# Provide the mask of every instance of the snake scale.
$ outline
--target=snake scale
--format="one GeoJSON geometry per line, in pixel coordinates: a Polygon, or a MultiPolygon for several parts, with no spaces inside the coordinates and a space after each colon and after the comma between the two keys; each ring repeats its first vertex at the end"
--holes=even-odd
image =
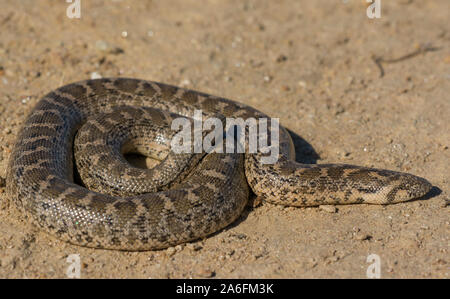
{"type": "Polygon", "coordinates": [[[206,94],[156,82],[123,78],[105,78],[74,83],[58,88],[42,98],[28,116],[19,133],[9,161],[7,176],[7,192],[20,209],[29,214],[36,223],[48,232],[70,243],[89,247],[124,250],[149,250],[165,248],[207,236],[225,227],[237,219],[245,207],[251,191],[265,201],[277,204],[296,206],[315,206],[325,204],[348,204],[359,203],[386,204],[406,201],[423,196],[431,189],[431,184],[424,179],[410,174],[341,164],[301,164],[294,161],[294,147],[287,130],[280,125],[278,162],[271,164],[261,164],[263,153],[212,153],[200,155],[167,155],[160,157],[161,163],[152,169],[142,169],[127,163],[122,153],[136,152],[155,157],[166,151],[170,134],[166,127],[175,114],[192,118],[195,110],[202,110],[205,116],[217,116],[260,119],[267,115],[240,103],[206,94]],[[83,151],[85,159],[76,164],[100,171],[95,174],[75,169],[73,158],[83,151]],[[95,182],[77,182],[77,176],[89,179],[104,174],[108,188],[95,182]],[[144,142],[148,141],[160,149],[152,150],[144,142]],[[157,181],[139,189],[148,179],[157,181]],[[150,121],[138,120],[147,115],[150,121]],[[172,178],[173,173],[182,179],[172,178]],[[74,139],[78,139],[78,145],[74,145],[74,139]],[[125,185],[131,181],[131,188],[125,185]],[[83,124],[88,127],[80,130],[83,124]]]}

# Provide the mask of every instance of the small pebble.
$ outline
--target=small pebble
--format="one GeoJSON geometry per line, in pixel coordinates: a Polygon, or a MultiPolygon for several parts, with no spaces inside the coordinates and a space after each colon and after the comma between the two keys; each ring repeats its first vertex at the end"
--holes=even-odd
{"type": "Polygon", "coordinates": [[[204,247],[200,246],[202,245],[189,243],[185,246],[190,250],[194,251],[198,251],[202,249],[204,247]]]}
{"type": "Polygon", "coordinates": [[[123,54],[125,52],[122,48],[116,47],[109,51],[110,54],[115,55],[123,54]]]}
{"type": "Polygon", "coordinates": [[[108,42],[107,44],[106,42],[102,40],[98,40],[95,45],[95,46],[98,50],[105,51],[109,48],[108,42]]]}
{"type": "Polygon", "coordinates": [[[93,79],[100,79],[103,77],[97,72],[92,72],[90,76],[92,80],[93,79]]]}
{"type": "Polygon", "coordinates": [[[195,276],[197,276],[201,278],[210,278],[214,276],[215,276],[215,272],[210,270],[211,269],[203,268],[196,271],[195,276]]]}
{"type": "Polygon", "coordinates": [[[181,81],[179,85],[182,87],[186,87],[190,85],[191,85],[191,81],[189,79],[185,79],[181,81]]]}
{"type": "Polygon", "coordinates": [[[307,87],[307,83],[304,81],[299,81],[298,84],[300,87],[305,88],[307,87]]]}
{"type": "Polygon", "coordinates": [[[286,92],[291,90],[289,86],[285,85],[284,84],[281,88],[282,90],[286,92]]]}
{"type": "Polygon", "coordinates": [[[264,81],[267,82],[271,82],[273,78],[272,76],[268,75],[267,75],[263,77],[264,81]]]}
{"type": "Polygon", "coordinates": [[[176,251],[175,247],[170,247],[168,248],[167,248],[166,252],[167,256],[171,257],[172,256],[176,253],[176,251]]]}
{"type": "Polygon", "coordinates": [[[241,240],[249,238],[247,236],[247,235],[241,233],[239,234],[235,234],[234,236],[239,239],[241,240]]]}
{"type": "Polygon", "coordinates": [[[99,50],[105,52],[107,52],[114,55],[123,54],[124,52],[125,51],[121,48],[117,47],[113,47],[109,44],[106,42],[102,40],[98,40],[95,44],[95,47],[99,50]]]}
{"type": "Polygon", "coordinates": [[[445,265],[448,263],[444,260],[439,258],[440,259],[437,259],[434,263],[434,264],[445,265]]]}
{"type": "Polygon", "coordinates": [[[337,211],[337,210],[336,206],[332,205],[320,205],[319,208],[320,210],[330,213],[336,213],[337,211]]]}
{"type": "Polygon", "coordinates": [[[283,55],[279,55],[276,60],[277,63],[279,63],[283,62],[287,60],[287,56],[283,55]]]}
{"type": "Polygon", "coordinates": [[[357,240],[364,241],[364,240],[368,240],[372,239],[372,236],[371,236],[367,234],[362,233],[359,233],[355,234],[354,238],[357,240]]]}
{"type": "Polygon", "coordinates": [[[231,257],[235,252],[234,248],[233,250],[232,248],[230,251],[226,253],[226,255],[227,257],[231,257]]]}

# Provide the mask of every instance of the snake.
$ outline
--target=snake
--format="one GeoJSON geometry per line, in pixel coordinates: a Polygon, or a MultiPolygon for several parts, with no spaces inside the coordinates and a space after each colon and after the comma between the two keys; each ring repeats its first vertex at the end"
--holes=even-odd
{"type": "Polygon", "coordinates": [[[193,153],[173,153],[170,148],[170,142],[178,133],[168,126],[176,119],[184,118],[191,123],[196,120],[195,111],[201,111],[203,119],[217,117],[221,122],[230,119],[271,119],[265,114],[242,103],[196,91],[157,82],[128,78],[101,78],[72,83],[51,91],[38,101],[21,126],[7,166],[6,191],[19,210],[29,216],[38,227],[57,238],[76,245],[98,248],[131,251],[158,250],[204,238],[225,228],[240,217],[253,194],[265,202],[297,207],[343,204],[388,204],[402,202],[423,197],[433,186],[425,179],[408,173],[343,164],[303,164],[295,161],[295,148],[288,130],[280,125],[278,130],[277,157],[274,163],[263,162],[268,152],[249,150],[247,145],[243,151],[217,151],[193,153]],[[127,153],[138,153],[160,161],[152,168],[137,167],[124,158],[127,153]],[[73,162],[77,157],[81,157],[79,162],[73,162]]]}

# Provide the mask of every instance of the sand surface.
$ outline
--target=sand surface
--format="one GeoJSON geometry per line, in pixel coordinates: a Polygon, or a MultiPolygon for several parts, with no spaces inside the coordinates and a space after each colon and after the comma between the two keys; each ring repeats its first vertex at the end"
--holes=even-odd
{"type": "Polygon", "coordinates": [[[449,260],[449,201],[450,124],[450,37],[449,22],[450,0],[422,1],[382,1],[381,19],[369,19],[366,15],[366,1],[355,0],[339,1],[188,0],[140,1],[81,1],[81,19],[67,18],[65,1],[36,0],[0,1],[0,278],[65,278],[68,266],[67,257],[78,253],[81,263],[81,278],[182,278],[197,277],[236,278],[325,278],[366,277],[369,254],[380,256],[381,278],[448,278],[449,260]],[[253,106],[274,117],[279,117],[282,124],[296,134],[298,160],[309,163],[347,163],[409,172],[427,178],[434,186],[431,195],[422,200],[387,206],[360,205],[338,206],[336,210],[324,208],[288,208],[266,204],[247,210],[236,223],[206,239],[161,251],[123,252],[83,248],[65,243],[43,232],[18,211],[7,197],[2,183],[14,139],[26,115],[42,96],[61,85],[98,76],[107,77],[132,77],[169,83],[233,99],[253,106]]]}

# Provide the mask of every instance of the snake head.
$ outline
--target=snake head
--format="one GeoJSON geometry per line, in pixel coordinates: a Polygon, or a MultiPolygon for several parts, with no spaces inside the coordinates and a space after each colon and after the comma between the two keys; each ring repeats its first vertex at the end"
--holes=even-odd
{"type": "Polygon", "coordinates": [[[423,178],[413,175],[404,173],[400,173],[397,180],[392,181],[392,184],[389,185],[391,190],[386,194],[387,203],[392,203],[408,201],[422,197],[428,193],[432,189],[432,184],[423,178]]]}
{"type": "Polygon", "coordinates": [[[355,167],[355,169],[350,171],[347,177],[349,180],[353,182],[353,186],[361,202],[372,204],[388,204],[408,201],[422,197],[428,193],[433,186],[425,179],[411,174],[394,171],[379,169],[365,168],[355,167]]]}

